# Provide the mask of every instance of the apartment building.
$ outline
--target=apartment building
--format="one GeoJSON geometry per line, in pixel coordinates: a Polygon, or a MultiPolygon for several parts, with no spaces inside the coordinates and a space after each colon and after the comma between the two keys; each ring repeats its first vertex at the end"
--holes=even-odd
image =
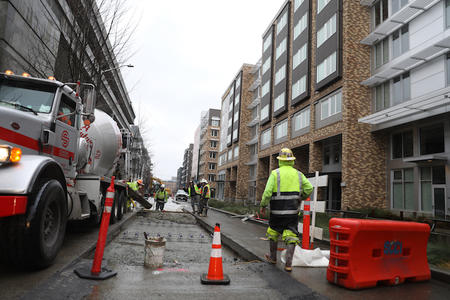
{"type": "Polygon", "coordinates": [[[182,189],[184,187],[182,182],[183,172],[183,167],[179,167],[177,170],[177,180],[176,178],[177,185],[176,183],[177,190],[180,189],[182,189]]]}
{"type": "Polygon", "coordinates": [[[221,131],[218,174],[217,185],[217,198],[222,199],[237,201],[255,200],[255,181],[257,162],[256,155],[257,143],[248,144],[247,141],[254,139],[258,140],[257,135],[257,125],[259,121],[258,108],[256,104],[252,110],[247,107],[259,99],[254,97],[255,90],[257,95],[259,85],[258,81],[259,65],[244,64],[233,79],[222,98],[221,115],[221,131]]]}
{"type": "Polygon", "coordinates": [[[192,179],[198,180],[199,162],[200,154],[199,156],[200,140],[200,129],[201,131],[200,124],[196,129],[194,135],[194,140],[193,153],[192,160],[191,175],[192,179]]]}
{"type": "Polygon", "coordinates": [[[369,125],[357,121],[371,112],[371,89],[360,84],[362,79],[370,77],[370,64],[371,50],[369,46],[360,43],[370,32],[370,10],[358,1],[326,0],[290,0],[285,2],[263,34],[261,71],[260,132],[256,189],[257,199],[260,199],[270,172],[278,167],[277,155],[282,147],[290,147],[296,157],[296,167],[310,177],[315,171],[328,175],[328,188],[320,197],[327,201],[327,207],[331,209],[342,209],[365,206],[386,207],[385,144],[384,135],[372,134],[369,125]]]}
{"type": "Polygon", "coordinates": [[[364,124],[370,124],[373,135],[384,137],[386,147],[384,152],[386,197],[385,205],[394,211],[444,218],[450,216],[450,99],[450,1],[425,0],[421,1],[405,0],[382,0],[378,1],[362,0],[360,4],[370,17],[367,21],[371,30],[363,35],[360,42],[371,49],[370,75],[362,77],[361,84],[370,88],[373,96],[366,102],[371,111],[358,120],[364,124]]]}
{"type": "Polygon", "coordinates": [[[191,178],[192,161],[193,157],[193,152],[194,144],[190,143],[188,148],[185,149],[183,158],[183,162],[181,180],[181,186],[183,187],[187,187],[191,178]]]}
{"type": "Polygon", "coordinates": [[[220,110],[216,109],[209,109],[208,111],[202,112],[200,126],[200,133],[198,161],[198,180],[205,179],[209,181],[212,193],[212,197],[214,197],[214,193],[216,189],[216,178],[218,163],[219,142],[220,130],[220,110]]]}

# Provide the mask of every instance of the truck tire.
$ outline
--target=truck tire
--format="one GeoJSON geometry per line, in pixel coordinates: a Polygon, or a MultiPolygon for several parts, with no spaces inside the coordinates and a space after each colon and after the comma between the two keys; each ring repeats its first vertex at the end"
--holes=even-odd
{"type": "Polygon", "coordinates": [[[2,224],[1,236],[3,247],[2,253],[8,261],[17,266],[35,269],[41,269],[50,266],[56,257],[61,247],[65,234],[67,221],[66,200],[64,190],[59,181],[52,179],[40,181],[31,196],[32,203],[38,203],[35,215],[30,224],[28,229],[26,228],[25,216],[16,216],[4,221],[7,224],[2,224]]]}
{"type": "Polygon", "coordinates": [[[113,205],[111,211],[110,220],[110,224],[114,224],[118,221],[119,207],[119,191],[115,191],[114,196],[114,200],[113,205]]]}
{"type": "Polygon", "coordinates": [[[90,225],[95,227],[100,225],[102,219],[104,207],[106,191],[100,190],[100,193],[102,197],[101,200],[100,206],[97,210],[96,205],[91,202],[89,202],[90,206],[91,214],[89,221],[89,223],[90,225]]]}
{"type": "Polygon", "coordinates": [[[120,192],[119,190],[119,207],[118,216],[118,220],[122,220],[122,219],[126,212],[126,200],[125,193],[122,189],[120,192]]]}

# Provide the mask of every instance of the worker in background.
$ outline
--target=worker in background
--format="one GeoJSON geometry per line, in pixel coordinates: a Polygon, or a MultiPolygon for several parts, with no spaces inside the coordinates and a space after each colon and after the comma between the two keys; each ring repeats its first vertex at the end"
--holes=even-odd
{"type": "Polygon", "coordinates": [[[189,182],[188,191],[188,195],[191,202],[192,210],[195,215],[196,211],[196,206],[198,207],[198,204],[196,205],[195,198],[196,194],[194,184],[192,180],[189,182]]]}
{"type": "Polygon", "coordinates": [[[194,192],[194,196],[193,200],[194,202],[193,204],[191,203],[193,207],[193,213],[201,214],[200,208],[201,196],[202,192],[201,185],[200,183],[193,183],[194,192]]]}
{"type": "MultiPolygon", "coordinates": [[[[131,181],[131,178],[130,181],[127,182],[128,187],[134,191],[137,192],[143,187],[143,182],[140,178],[136,181],[131,181]]],[[[136,204],[131,196],[128,200],[127,203],[127,209],[130,210],[132,206],[136,208],[136,204]]]]}
{"type": "Polygon", "coordinates": [[[159,188],[157,192],[155,193],[154,198],[156,202],[156,212],[159,208],[160,211],[163,211],[165,203],[166,203],[168,198],[168,194],[166,190],[165,191],[165,186],[163,183],[159,188]]]}
{"type": "Polygon", "coordinates": [[[270,253],[265,255],[266,260],[272,264],[276,264],[277,256],[278,239],[281,234],[282,239],[287,245],[286,256],[285,271],[292,272],[292,262],[295,246],[300,242],[298,230],[298,215],[301,199],[306,199],[313,192],[313,187],[306,177],[299,171],[293,167],[295,159],[291,150],[287,148],[282,148],[277,158],[279,162],[279,168],[272,171],[266,185],[260,206],[260,210],[261,214],[265,214],[266,207],[270,204],[270,211],[269,226],[266,234],[270,244],[270,253]]]}
{"type": "Polygon", "coordinates": [[[209,184],[206,179],[202,179],[201,182],[201,197],[199,209],[200,211],[199,215],[202,216],[206,217],[207,215],[208,206],[208,202],[210,198],[210,188],[209,184]]]}

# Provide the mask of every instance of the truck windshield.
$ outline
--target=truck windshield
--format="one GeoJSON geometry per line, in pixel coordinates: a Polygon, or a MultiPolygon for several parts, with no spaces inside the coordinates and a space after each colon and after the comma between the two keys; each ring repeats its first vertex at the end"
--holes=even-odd
{"type": "Polygon", "coordinates": [[[49,113],[51,110],[57,86],[46,85],[42,84],[39,85],[35,83],[0,79],[0,105],[13,107],[19,110],[28,110],[34,112],[45,113],[49,113]]]}

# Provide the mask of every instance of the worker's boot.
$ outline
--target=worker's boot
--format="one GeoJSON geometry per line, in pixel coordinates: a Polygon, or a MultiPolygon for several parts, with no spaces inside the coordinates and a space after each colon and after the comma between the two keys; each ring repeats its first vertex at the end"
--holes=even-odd
{"type": "Polygon", "coordinates": [[[269,243],[270,241],[269,245],[270,253],[266,253],[265,256],[266,261],[267,261],[272,264],[276,264],[277,258],[277,250],[278,242],[276,241],[270,240],[269,243]]]}
{"type": "Polygon", "coordinates": [[[292,262],[295,249],[296,244],[288,244],[287,246],[285,259],[286,259],[285,267],[285,271],[290,272],[292,271],[292,262]]]}

